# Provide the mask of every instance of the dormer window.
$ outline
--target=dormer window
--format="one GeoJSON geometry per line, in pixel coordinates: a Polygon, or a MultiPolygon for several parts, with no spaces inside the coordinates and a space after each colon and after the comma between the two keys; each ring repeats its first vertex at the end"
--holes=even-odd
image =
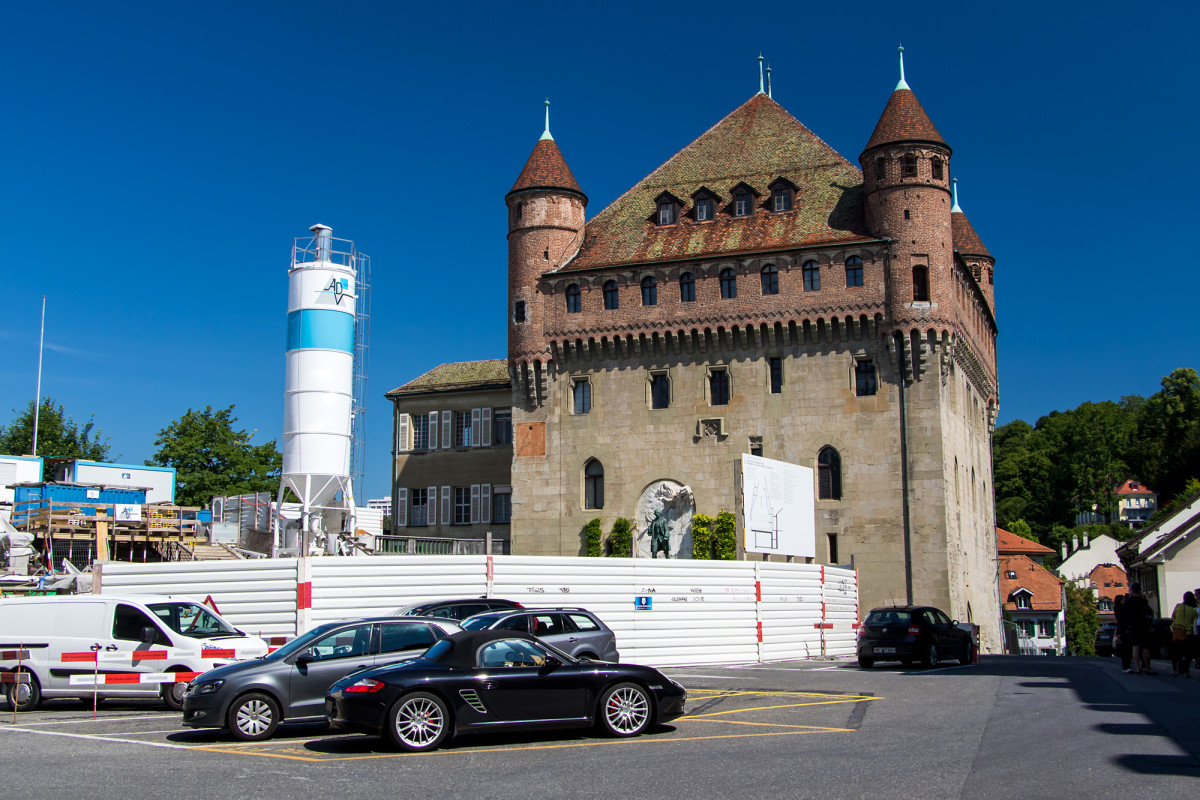
{"type": "Polygon", "coordinates": [[[716,209],[721,199],[715,193],[705,187],[702,187],[691,195],[693,202],[693,216],[696,222],[705,222],[712,221],[715,217],[716,209]]]}
{"type": "Polygon", "coordinates": [[[743,182],[736,185],[732,191],[733,201],[732,208],[734,217],[746,217],[752,215],[754,211],[754,206],[759,193],[747,184],[743,182]]]}
{"type": "Polygon", "coordinates": [[[795,192],[797,187],[791,182],[784,178],[778,178],[769,187],[772,193],[771,204],[771,208],[773,212],[784,212],[792,210],[795,192]]]}
{"type": "Polygon", "coordinates": [[[656,219],[659,226],[675,225],[678,221],[679,213],[683,205],[681,200],[668,192],[662,192],[655,200],[657,206],[656,219]]]}

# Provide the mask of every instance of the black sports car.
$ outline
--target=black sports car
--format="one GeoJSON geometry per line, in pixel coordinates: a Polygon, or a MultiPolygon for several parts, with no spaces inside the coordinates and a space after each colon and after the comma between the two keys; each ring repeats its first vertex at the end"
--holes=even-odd
{"type": "Polygon", "coordinates": [[[574,659],[525,633],[507,629],[458,632],[430,647],[420,658],[404,663],[357,672],[332,685],[325,702],[330,726],[385,736],[403,750],[418,751],[433,749],[457,734],[514,728],[535,729],[582,727],[595,724],[613,736],[632,736],[685,714],[686,689],[651,667],[574,659]]]}

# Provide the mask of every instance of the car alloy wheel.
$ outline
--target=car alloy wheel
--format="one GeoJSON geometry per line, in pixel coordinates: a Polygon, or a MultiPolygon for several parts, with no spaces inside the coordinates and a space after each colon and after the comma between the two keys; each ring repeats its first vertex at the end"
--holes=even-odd
{"type": "Polygon", "coordinates": [[[930,642],[927,647],[923,661],[924,666],[928,668],[938,667],[939,663],[938,652],[935,644],[930,642]]]}
{"type": "Polygon", "coordinates": [[[237,699],[228,711],[228,720],[230,731],[235,738],[245,741],[255,741],[267,739],[273,734],[279,723],[280,712],[278,704],[268,695],[261,693],[251,693],[237,699]]]}
{"type": "Polygon", "coordinates": [[[614,736],[632,736],[641,733],[649,726],[651,702],[647,692],[640,686],[630,683],[623,683],[610,688],[603,696],[601,702],[601,718],[604,728],[614,736]]]}
{"type": "Polygon", "coordinates": [[[390,724],[388,730],[394,742],[403,749],[410,751],[421,751],[434,749],[444,740],[449,731],[449,715],[445,703],[435,695],[423,692],[417,692],[403,696],[394,704],[390,713],[390,724]]]}
{"type": "MultiPolygon", "coordinates": [[[[164,684],[160,693],[162,700],[169,710],[182,711],[184,695],[187,687],[187,682],[176,682],[172,683],[164,684]]],[[[173,667],[167,672],[188,671],[181,667],[173,667]]]]}

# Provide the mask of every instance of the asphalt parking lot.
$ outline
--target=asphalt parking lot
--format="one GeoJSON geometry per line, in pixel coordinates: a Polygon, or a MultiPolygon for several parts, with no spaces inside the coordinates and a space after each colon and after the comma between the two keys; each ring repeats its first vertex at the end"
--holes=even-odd
{"type": "Polygon", "coordinates": [[[977,665],[926,670],[885,665],[863,671],[850,661],[813,661],[731,667],[690,667],[665,670],[689,689],[688,715],[635,740],[604,739],[590,731],[465,737],[434,753],[402,754],[375,737],[331,734],[321,726],[284,726],[274,740],[240,744],[217,732],[181,728],[178,716],[149,701],[104,702],[95,716],[77,700],[48,701],[36,713],[0,713],[0,786],[6,796],[29,798],[72,796],[85,789],[88,797],[324,797],[352,791],[356,796],[504,798],[534,794],[561,797],[730,797],[749,794],[771,797],[1048,797],[1085,792],[1150,791],[1157,798],[1193,795],[1200,775],[1200,680],[1121,675],[1112,659],[986,657],[977,665]]]}

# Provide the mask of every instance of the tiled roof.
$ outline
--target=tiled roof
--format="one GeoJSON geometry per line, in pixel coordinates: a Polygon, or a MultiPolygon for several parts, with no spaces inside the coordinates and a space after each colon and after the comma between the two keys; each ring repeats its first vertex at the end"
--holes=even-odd
{"type": "Polygon", "coordinates": [[[1089,575],[1092,586],[1096,592],[1098,600],[1106,598],[1113,602],[1117,596],[1128,592],[1128,578],[1126,572],[1121,567],[1111,564],[1101,564],[1094,568],[1089,575]]]}
{"type": "Polygon", "coordinates": [[[970,255],[992,257],[990,253],[978,236],[964,213],[959,211],[951,213],[953,247],[962,255],[970,255]]]}
{"type": "Polygon", "coordinates": [[[1055,551],[1038,543],[1019,536],[1001,528],[997,527],[998,553],[1002,555],[1015,555],[1020,554],[1036,556],[1052,555],[1055,551]]]}
{"type": "Polygon", "coordinates": [[[544,188],[569,190],[584,195],[554,140],[546,138],[538,141],[509,194],[523,190],[544,188]]]}
{"type": "Polygon", "coordinates": [[[999,577],[1001,599],[1003,609],[1011,611],[1031,610],[1036,611],[1057,611],[1062,609],[1061,585],[1063,581],[1025,555],[1000,555],[998,564],[1000,572],[999,577]],[[1031,594],[1030,609],[1018,609],[1012,594],[1019,589],[1025,589],[1031,594]],[[1009,577],[1009,573],[1013,573],[1016,577],[1009,577]]]}
{"type": "Polygon", "coordinates": [[[1140,496],[1145,495],[1147,496],[1156,494],[1153,490],[1138,482],[1131,479],[1123,482],[1114,492],[1115,495],[1136,495],[1140,496]]]}
{"type": "Polygon", "coordinates": [[[906,88],[894,90],[864,151],[883,145],[898,142],[927,142],[939,144],[950,149],[911,90],[906,88]]]}
{"type": "Polygon", "coordinates": [[[488,388],[503,388],[511,385],[506,360],[502,359],[449,363],[438,366],[415,379],[387,393],[387,397],[426,393],[488,388]]]}
{"type": "Polygon", "coordinates": [[[706,257],[712,255],[770,251],[806,245],[871,240],[864,221],[861,172],[769,97],[759,94],[751,98],[612,203],[586,224],[586,240],[577,257],[563,267],[561,271],[577,271],[609,266],[706,257]],[[688,198],[705,186],[731,204],[730,190],[742,181],[763,195],[751,216],[732,218],[729,205],[715,208],[713,222],[695,222],[689,207],[675,225],[655,225],[656,199],[664,190],[680,198],[688,198]],[[769,185],[782,176],[797,186],[792,211],[776,213],[766,210],[770,199],[769,185]]]}

